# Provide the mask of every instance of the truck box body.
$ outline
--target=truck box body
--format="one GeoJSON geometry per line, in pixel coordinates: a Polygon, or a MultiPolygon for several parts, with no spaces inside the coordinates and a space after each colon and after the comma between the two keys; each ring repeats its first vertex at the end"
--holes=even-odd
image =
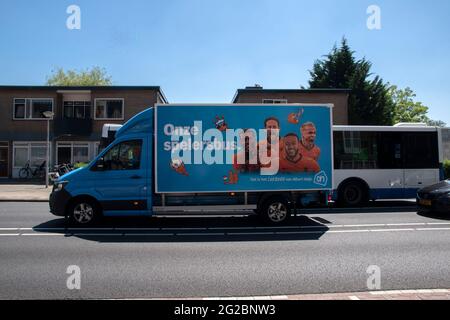
{"type": "Polygon", "coordinates": [[[93,212],[108,216],[141,215],[151,215],[156,212],[180,211],[196,209],[205,211],[212,208],[229,209],[257,209],[268,204],[268,199],[279,199],[283,205],[294,203],[305,205],[309,202],[325,202],[327,192],[333,186],[332,153],[332,105],[303,105],[299,104],[255,105],[169,105],[152,107],[138,114],[124,124],[116,133],[115,140],[100,153],[87,167],[73,171],[59,178],[50,197],[50,210],[56,215],[74,216],[74,212],[82,212],[86,218],[89,210],[79,209],[91,207],[93,212]],[[309,139],[310,145],[303,145],[302,135],[309,139]]]}
{"type": "Polygon", "coordinates": [[[332,185],[332,165],[331,110],[330,106],[287,105],[162,105],[155,108],[155,151],[156,193],[189,193],[273,191],[328,190],[332,185]],[[295,171],[295,164],[289,168],[278,167],[273,174],[265,174],[259,170],[257,164],[247,170],[239,170],[239,166],[233,165],[233,157],[241,150],[238,139],[232,140],[226,138],[232,130],[254,129],[255,142],[258,147],[268,139],[264,131],[267,118],[279,122],[279,138],[281,146],[279,160],[283,162],[283,137],[288,134],[296,135],[301,139],[301,125],[308,122],[315,124],[316,131],[315,146],[320,149],[320,155],[317,161],[320,168],[319,172],[303,172],[295,171]],[[185,174],[173,169],[173,160],[178,165],[184,166],[185,174]],[[289,121],[288,116],[303,113],[297,121],[289,121]],[[237,166],[237,181],[229,180],[237,166]]]}

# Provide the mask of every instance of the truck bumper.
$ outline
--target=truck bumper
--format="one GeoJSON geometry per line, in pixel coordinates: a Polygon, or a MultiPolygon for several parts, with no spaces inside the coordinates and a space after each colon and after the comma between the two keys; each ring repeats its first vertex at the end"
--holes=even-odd
{"type": "Polygon", "coordinates": [[[63,189],[59,191],[53,191],[50,195],[49,200],[50,212],[53,214],[57,216],[65,216],[67,204],[71,198],[71,195],[64,189],[63,189]]]}

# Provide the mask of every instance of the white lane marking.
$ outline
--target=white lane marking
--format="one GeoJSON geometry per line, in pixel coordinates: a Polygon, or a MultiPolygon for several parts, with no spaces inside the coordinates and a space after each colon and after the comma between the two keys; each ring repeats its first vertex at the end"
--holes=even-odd
{"type": "Polygon", "coordinates": [[[351,224],[329,225],[318,222],[320,225],[308,226],[265,226],[231,227],[190,227],[184,228],[180,227],[174,228],[165,228],[161,227],[147,228],[132,227],[128,228],[124,227],[114,228],[116,227],[100,228],[83,228],[71,227],[67,228],[59,227],[10,227],[0,228],[0,231],[12,231],[19,230],[24,231],[28,230],[59,231],[63,230],[72,231],[129,231],[138,230],[145,231],[165,231],[163,230],[172,231],[195,230],[240,230],[275,229],[296,229],[333,228],[370,227],[393,226],[411,226],[418,225],[416,226],[424,225],[422,226],[431,225],[450,225],[450,222],[414,222],[378,224],[351,224]]]}
{"type": "Polygon", "coordinates": [[[404,228],[402,229],[372,229],[368,231],[373,232],[393,232],[410,231],[415,231],[415,229],[413,228],[404,228]]]}
{"type": "Polygon", "coordinates": [[[275,234],[280,235],[299,234],[323,234],[326,232],[320,231],[293,231],[291,232],[287,231],[285,232],[275,232],[275,234]]]}
{"type": "Polygon", "coordinates": [[[65,236],[65,234],[51,233],[23,233],[19,235],[23,236],[65,236]]]}
{"type": "Polygon", "coordinates": [[[388,223],[390,224],[386,224],[386,226],[411,226],[422,225],[426,225],[426,223],[388,223]]]}
{"type": "Polygon", "coordinates": [[[200,236],[204,235],[217,236],[222,236],[226,234],[224,233],[176,233],[177,236],[200,236]]]}
{"type": "Polygon", "coordinates": [[[205,227],[193,228],[195,227],[189,228],[182,228],[179,227],[175,228],[161,228],[161,231],[167,230],[168,231],[182,231],[187,230],[185,231],[190,230],[207,230],[207,228],[205,227]]]}
{"type": "Polygon", "coordinates": [[[121,231],[136,231],[134,230],[139,231],[158,231],[162,229],[160,228],[114,228],[114,230],[121,231]]]}
{"type": "Polygon", "coordinates": [[[239,232],[235,233],[227,233],[227,235],[272,235],[276,233],[274,232],[239,232]]]}
{"type": "Polygon", "coordinates": [[[67,228],[68,231],[112,231],[115,229],[111,227],[108,228],[67,228]]]}
{"type": "Polygon", "coordinates": [[[287,235],[318,234],[358,233],[379,232],[389,232],[434,231],[450,231],[450,228],[404,228],[402,229],[370,229],[348,230],[330,230],[325,232],[319,231],[300,231],[268,232],[243,232],[211,233],[138,233],[21,233],[23,234],[16,233],[0,234],[0,236],[117,236],[115,237],[122,236],[176,236],[174,235],[183,236],[220,236],[227,235],[231,236],[246,235],[287,235]]]}
{"type": "Polygon", "coordinates": [[[356,296],[349,296],[349,299],[352,300],[361,300],[356,296]]]}
{"type": "MultiPolygon", "coordinates": [[[[218,229],[223,230],[251,230],[257,228],[255,227],[211,227],[207,229],[212,230],[220,230],[218,229]]],[[[268,226],[267,228],[269,228],[268,226]]]]}
{"type": "Polygon", "coordinates": [[[173,236],[176,234],[172,233],[125,233],[124,236],[173,236]]]}
{"type": "Polygon", "coordinates": [[[74,233],[71,235],[78,236],[123,236],[123,233],[74,233]]]}
{"type": "Polygon", "coordinates": [[[355,233],[370,232],[370,230],[366,229],[363,229],[359,230],[332,230],[325,232],[328,233],[355,233]]]}
{"type": "Polygon", "coordinates": [[[351,226],[354,227],[376,227],[385,226],[385,224],[358,224],[354,225],[342,225],[345,227],[351,226]]]}

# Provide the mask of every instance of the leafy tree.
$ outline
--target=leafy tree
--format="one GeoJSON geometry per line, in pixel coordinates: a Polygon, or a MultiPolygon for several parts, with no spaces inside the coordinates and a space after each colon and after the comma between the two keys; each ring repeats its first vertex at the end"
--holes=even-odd
{"type": "Polygon", "coordinates": [[[112,85],[112,81],[110,76],[107,73],[105,69],[95,66],[90,69],[80,71],[74,70],[69,70],[65,71],[62,67],[55,70],[53,70],[51,75],[47,78],[46,85],[53,86],[107,86],[112,85]]]}
{"type": "Polygon", "coordinates": [[[394,104],[393,117],[393,123],[406,122],[421,122],[425,123],[428,119],[427,114],[429,108],[425,106],[420,102],[413,101],[416,95],[408,86],[404,89],[399,89],[397,86],[393,85],[389,88],[389,94],[391,97],[394,104]]]}
{"type": "Polygon", "coordinates": [[[416,95],[408,86],[404,89],[399,89],[397,86],[393,85],[389,87],[389,94],[391,98],[394,105],[393,114],[393,123],[407,122],[418,122],[425,123],[431,126],[443,127],[446,125],[444,121],[430,119],[427,115],[429,108],[419,101],[415,101],[416,95]]]}
{"type": "Polygon", "coordinates": [[[310,73],[311,78],[309,82],[310,88],[342,88],[351,89],[349,100],[349,123],[355,125],[388,125],[392,123],[392,113],[393,105],[388,92],[388,87],[379,76],[373,77],[370,71],[372,64],[364,58],[359,60],[356,59],[345,38],[343,38],[339,48],[335,45],[329,54],[323,57],[324,59],[316,61],[310,73]]]}
{"type": "Polygon", "coordinates": [[[428,126],[442,127],[446,127],[446,123],[440,120],[436,120],[428,119],[426,122],[428,126]]]}

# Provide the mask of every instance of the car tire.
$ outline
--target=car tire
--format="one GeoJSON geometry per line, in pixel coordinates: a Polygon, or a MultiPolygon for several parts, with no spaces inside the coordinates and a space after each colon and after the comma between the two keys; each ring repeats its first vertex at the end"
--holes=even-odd
{"type": "Polygon", "coordinates": [[[367,205],[369,201],[369,193],[367,187],[361,182],[356,180],[352,180],[345,183],[339,187],[338,192],[338,201],[339,205],[346,207],[361,207],[367,205]]]}

